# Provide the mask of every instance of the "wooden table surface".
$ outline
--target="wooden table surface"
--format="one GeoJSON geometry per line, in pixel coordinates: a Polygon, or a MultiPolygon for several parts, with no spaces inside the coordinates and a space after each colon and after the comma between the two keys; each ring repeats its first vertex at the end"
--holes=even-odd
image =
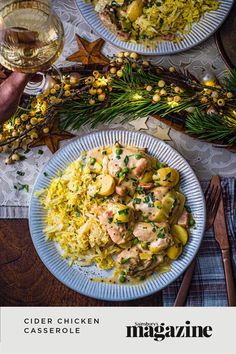
{"type": "Polygon", "coordinates": [[[46,268],[38,256],[32,243],[28,226],[28,222],[25,218],[24,220],[0,220],[0,306],[162,306],[162,298],[161,293],[157,293],[151,296],[137,300],[125,302],[116,302],[96,300],[79,294],[60,283],[46,268]]]}

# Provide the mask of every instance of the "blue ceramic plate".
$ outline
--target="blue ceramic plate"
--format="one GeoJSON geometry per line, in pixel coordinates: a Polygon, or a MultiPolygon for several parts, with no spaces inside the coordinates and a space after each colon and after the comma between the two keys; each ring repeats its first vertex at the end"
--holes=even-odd
{"type": "Polygon", "coordinates": [[[213,34],[220,26],[226,18],[230,11],[233,4],[233,0],[221,0],[218,10],[206,13],[199,22],[192,25],[191,33],[182,36],[183,39],[179,44],[171,41],[165,41],[161,43],[155,48],[147,48],[143,45],[132,43],[128,41],[126,42],[121,40],[105,26],[100,19],[98,13],[96,13],[93,6],[88,1],[80,0],[76,0],[79,9],[83,17],[94,31],[101,37],[112,44],[123,49],[123,50],[135,52],[145,55],[163,55],[177,53],[191,48],[199,44],[213,34]]]}
{"type": "Polygon", "coordinates": [[[52,274],[65,285],[82,294],[99,299],[112,300],[116,301],[121,300],[130,300],[146,296],[158,291],[167,286],[181,275],[188,266],[196,254],[201,242],[203,236],[205,224],[205,207],[204,196],[197,178],[189,165],[182,156],[171,147],[162,141],[144,133],[121,130],[109,130],[92,133],[83,136],[73,141],[57,152],[51,159],[41,172],[34,186],[31,199],[29,213],[29,221],[32,240],[40,258],[52,274]],[[108,271],[99,270],[96,266],[81,267],[76,265],[69,267],[68,262],[61,257],[62,252],[57,244],[51,241],[45,241],[44,229],[45,211],[40,204],[38,199],[34,197],[35,192],[48,187],[52,179],[57,176],[58,172],[66,169],[68,165],[80,157],[82,151],[113,144],[117,141],[128,146],[147,147],[149,153],[179,171],[181,176],[181,189],[187,198],[187,203],[191,207],[196,223],[196,228],[191,229],[191,235],[182,255],[178,260],[172,263],[170,272],[159,275],[155,274],[150,277],[145,281],[134,285],[118,285],[91,281],[90,277],[103,277],[112,275],[112,270],[108,271]],[[48,176],[43,175],[46,171],[48,176]]]}

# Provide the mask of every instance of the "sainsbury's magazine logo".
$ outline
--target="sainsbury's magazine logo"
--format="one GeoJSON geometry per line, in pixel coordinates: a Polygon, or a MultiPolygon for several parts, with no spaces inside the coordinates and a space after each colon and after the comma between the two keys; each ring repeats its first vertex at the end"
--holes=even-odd
{"type": "Polygon", "coordinates": [[[164,323],[141,323],[135,322],[134,326],[126,326],[126,338],[152,338],[156,341],[160,342],[167,338],[211,338],[213,330],[211,326],[191,325],[190,321],[186,321],[184,324],[179,326],[167,325],[164,323]]]}

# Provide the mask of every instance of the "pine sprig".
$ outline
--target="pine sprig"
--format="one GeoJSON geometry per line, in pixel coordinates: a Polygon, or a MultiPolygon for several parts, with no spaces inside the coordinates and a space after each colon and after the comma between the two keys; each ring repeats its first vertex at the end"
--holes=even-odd
{"type": "Polygon", "coordinates": [[[225,78],[225,85],[227,89],[235,94],[236,94],[236,70],[234,69],[233,69],[230,74],[229,77],[225,78]]]}
{"type": "Polygon", "coordinates": [[[114,75],[110,79],[111,91],[106,91],[107,99],[103,102],[97,102],[91,106],[90,102],[91,96],[87,90],[77,99],[66,102],[58,109],[62,130],[71,129],[78,130],[83,124],[89,124],[92,128],[102,123],[105,124],[114,121],[119,116],[123,122],[127,122],[136,118],[147,116],[153,116],[158,115],[172,122],[176,122],[180,126],[185,127],[186,133],[210,142],[217,142],[227,145],[236,144],[236,116],[234,113],[236,89],[236,71],[232,72],[229,78],[225,80],[225,87],[218,86],[214,87],[206,86],[200,82],[188,72],[181,72],[175,71],[171,73],[168,69],[151,67],[145,68],[140,65],[135,69],[132,68],[132,62],[128,61],[124,65],[122,78],[114,75]],[[160,80],[165,81],[165,90],[170,98],[169,102],[166,97],[162,97],[158,102],[153,101],[153,96],[160,80]],[[177,94],[181,99],[176,102],[173,99],[176,94],[173,88],[176,87],[183,88],[177,94]],[[213,99],[206,95],[207,91],[214,92],[218,98],[213,103],[213,99]],[[223,107],[218,107],[216,102],[220,97],[223,107]],[[147,85],[153,86],[150,93],[147,89],[147,85]],[[209,112],[212,108],[213,115],[209,112]],[[230,90],[230,97],[227,96],[230,90]],[[227,104],[223,103],[227,99],[227,104]]]}
{"type": "Polygon", "coordinates": [[[222,143],[231,144],[236,144],[236,118],[234,120],[230,117],[218,115],[208,115],[201,112],[197,108],[193,114],[188,115],[186,122],[186,132],[196,136],[201,139],[206,140],[210,142],[217,141],[222,143]]]}
{"type": "Polygon", "coordinates": [[[98,104],[91,106],[89,103],[89,94],[87,93],[80,97],[80,100],[63,104],[58,111],[61,123],[61,127],[63,130],[70,129],[78,129],[84,124],[89,123],[93,127],[100,123],[108,123],[112,121],[118,116],[125,116],[124,121],[140,117],[151,115],[157,115],[168,116],[168,114],[175,112],[179,112],[193,105],[190,95],[183,94],[185,99],[178,105],[171,105],[166,102],[161,100],[159,103],[153,103],[152,100],[153,93],[149,93],[145,88],[145,85],[156,85],[161,78],[161,75],[156,75],[151,72],[140,69],[136,72],[133,72],[131,64],[129,62],[123,71],[123,75],[122,78],[113,77],[112,82],[112,92],[110,92],[107,101],[103,104],[98,104]]]}

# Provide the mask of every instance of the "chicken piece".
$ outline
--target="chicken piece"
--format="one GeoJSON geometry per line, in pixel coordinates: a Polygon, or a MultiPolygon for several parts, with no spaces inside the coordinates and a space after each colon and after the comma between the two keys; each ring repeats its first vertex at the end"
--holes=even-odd
{"type": "Polygon", "coordinates": [[[116,193],[121,196],[130,195],[128,196],[133,197],[135,193],[136,187],[136,182],[131,180],[123,180],[120,184],[120,185],[116,187],[116,193]]]}
{"type": "Polygon", "coordinates": [[[153,191],[150,192],[153,192],[156,199],[160,200],[161,201],[162,201],[166,194],[169,192],[170,188],[168,187],[157,187],[151,190],[153,191]]]}
{"type": "MultiPolygon", "coordinates": [[[[137,166],[133,169],[133,174],[138,177],[140,177],[144,172],[148,166],[148,160],[144,158],[139,159],[141,160],[135,161],[133,161],[133,164],[137,166]],[[136,162],[136,164],[134,163],[136,162]]],[[[131,167],[132,168],[135,166],[131,167]]]]}
{"type": "Polygon", "coordinates": [[[149,217],[147,218],[151,221],[156,221],[156,219],[159,213],[160,213],[160,209],[155,207],[154,203],[152,202],[146,202],[147,195],[139,195],[136,197],[142,201],[138,204],[134,204],[134,208],[137,210],[142,212],[144,216],[149,217]]]}
{"type": "Polygon", "coordinates": [[[151,242],[157,239],[158,236],[157,236],[160,231],[165,234],[168,234],[169,230],[169,227],[167,223],[152,223],[140,222],[136,224],[133,231],[134,236],[143,242],[151,242]]]}
{"type": "Polygon", "coordinates": [[[145,170],[151,166],[151,162],[150,157],[145,154],[146,153],[135,148],[121,148],[114,146],[112,150],[112,154],[110,156],[110,160],[108,164],[108,170],[110,175],[117,178],[118,173],[128,169],[127,175],[131,178],[137,178],[141,176],[145,171],[145,170]]]}
{"type": "Polygon", "coordinates": [[[136,224],[133,231],[134,236],[137,238],[141,241],[150,242],[155,240],[156,238],[156,232],[153,232],[153,230],[156,231],[156,230],[150,223],[140,222],[136,224]]]}
{"type": "Polygon", "coordinates": [[[177,224],[186,228],[188,227],[189,215],[189,214],[185,209],[178,220],[177,224]]]}
{"type": "Polygon", "coordinates": [[[108,233],[112,241],[118,245],[123,244],[129,240],[132,236],[131,232],[129,232],[126,228],[126,224],[122,224],[122,223],[118,224],[114,222],[113,223],[114,211],[109,209],[109,210],[104,212],[104,209],[98,216],[98,217],[104,231],[108,233]]]}
{"type": "Polygon", "coordinates": [[[116,186],[115,190],[118,195],[122,197],[123,197],[125,196],[127,192],[127,188],[124,186],[116,186]]]}
{"type": "Polygon", "coordinates": [[[137,277],[143,275],[147,275],[153,270],[157,267],[157,265],[163,262],[163,256],[161,255],[153,257],[151,253],[147,251],[143,251],[142,249],[137,246],[135,246],[127,250],[122,251],[118,256],[116,260],[116,264],[117,268],[121,269],[126,271],[126,274],[132,276],[137,277]],[[146,259],[141,259],[143,255],[147,255],[146,259]]]}
{"type": "Polygon", "coordinates": [[[121,31],[117,31],[117,33],[118,37],[125,41],[126,41],[130,38],[131,34],[131,32],[126,32],[119,30],[121,31]]]}
{"type": "Polygon", "coordinates": [[[146,183],[142,183],[142,182],[138,184],[138,186],[144,189],[145,190],[146,190],[150,189],[154,187],[154,183],[150,182],[146,183]]]}
{"type": "Polygon", "coordinates": [[[133,248],[123,250],[117,257],[116,262],[117,267],[119,268],[123,268],[123,269],[128,267],[133,268],[137,267],[140,261],[139,259],[139,255],[140,251],[138,247],[131,247],[133,248]]]}
{"type": "Polygon", "coordinates": [[[151,243],[149,248],[152,253],[158,253],[164,250],[173,244],[173,240],[172,236],[168,234],[167,236],[163,238],[159,238],[152,242],[151,243]]]}
{"type": "Polygon", "coordinates": [[[103,160],[104,156],[102,153],[103,149],[101,148],[96,148],[98,149],[91,150],[87,152],[87,157],[90,158],[94,158],[97,162],[101,164],[103,160]]]}

